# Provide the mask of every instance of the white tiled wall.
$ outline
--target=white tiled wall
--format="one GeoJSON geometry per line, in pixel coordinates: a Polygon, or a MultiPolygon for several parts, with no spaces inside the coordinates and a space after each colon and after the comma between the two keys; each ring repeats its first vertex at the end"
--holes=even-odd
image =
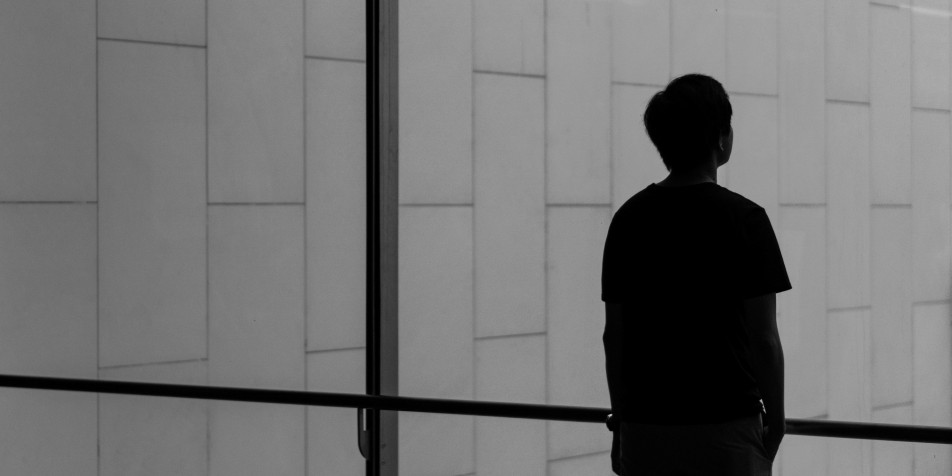
{"type": "Polygon", "coordinates": [[[406,0],[400,3],[399,50],[399,120],[400,150],[399,199],[401,203],[441,203],[464,204],[472,203],[472,109],[473,28],[471,0],[406,0]]]}
{"type": "MultiPolygon", "coordinates": [[[[611,3],[612,63],[612,81],[643,84],[664,85],[669,80],[670,68],[671,0],[655,0],[653,1],[620,1],[611,3]]],[[[617,102],[613,100],[611,105],[615,106],[617,102]]]]}
{"type": "Polygon", "coordinates": [[[826,165],[824,144],[826,135],[825,104],[826,95],[825,76],[824,27],[824,0],[803,0],[799,1],[783,1],[780,6],[779,73],[779,85],[780,185],[781,203],[826,203],[826,165]]]}
{"type": "Polygon", "coordinates": [[[948,111],[913,110],[913,181],[912,204],[914,239],[913,250],[914,298],[919,301],[949,300],[952,283],[950,275],[950,236],[952,232],[949,209],[952,202],[952,192],[950,188],[950,137],[950,119],[948,111]]]}
{"type": "Polygon", "coordinates": [[[360,238],[366,235],[366,195],[364,187],[358,186],[366,179],[365,146],[365,94],[363,64],[343,61],[307,60],[307,130],[308,134],[306,172],[307,189],[306,226],[308,271],[307,280],[307,346],[309,350],[337,349],[363,346],[365,338],[365,242],[360,238]]]}
{"type": "MultiPolygon", "coordinates": [[[[930,303],[913,306],[913,337],[914,387],[913,424],[948,426],[952,423],[952,403],[949,398],[952,387],[952,357],[950,353],[952,342],[949,320],[950,308],[949,303],[930,303]]],[[[917,444],[915,448],[915,461],[916,475],[938,474],[948,469],[952,463],[952,450],[948,446],[917,444]]]]}
{"type": "Polygon", "coordinates": [[[602,1],[550,0],[547,5],[546,141],[546,198],[548,203],[609,203],[610,133],[611,38],[611,4],[602,1]]]}
{"type": "Polygon", "coordinates": [[[643,132],[642,116],[647,103],[657,91],[657,87],[616,84],[612,86],[612,171],[611,175],[612,209],[616,210],[632,195],[632,191],[641,190],[649,184],[657,181],[666,175],[666,170],[647,134],[643,132]],[[643,160],[647,156],[656,160],[643,160]]]}
{"type": "MultiPolygon", "coordinates": [[[[544,63],[537,58],[538,3],[531,0],[507,3],[473,0],[473,73],[458,83],[461,98],[473,81],[473,203],[468,202],[466,171],[442,174],[455,185],[461,200],[416,200],[421,203],[472,206],[475,280],[476,398],[484,396],[479,379],[487,370],[480,360],[488,341],[545,337],[546,402],[598,405],[604,389],[600,335],[603,316],[596,281],[604,230],[598,226],[633,193],[665,176],[663,165],[643,129],[642,116],[647,100],[674,76],[690,72],[711,73],[727,86],[734,108],[735,143],[731,163],[718,173],[722,184],[764,205],[778,234],[794,289],[779,296],[779,321],[786,354],[788,416],[893,421],[940,397],[919,394],[914,371],[913,305],[948,304],[950,285],[949,137],[948,1],[912,2],[853,0],[754,1],[728,0],[713,2],[619,0],[608,2],[549,0],[544,3],[544,63]],[[539,246],[544,246],[545,319],[527,324],[533,313],[511,313],[530,300],[538,278],[539,246]],[[531,145],[538,127],[545,127],[544,168],[533,166],[540,151],[531,145]],[[537,192],[542,178],[545,208],[525,205],[537,192]],[[541,107],[537,101],[537,87],[546,92],[541,107]],[[533,231],[544,218],[544,236],[533,231]]],[[[777,474],[910,474],[911,448],[854,441],[791,437],[777,465],[777,474]]],[[[551,422],[547,424],[548,474],[595,474],[607,460],[607,433],[601,428],[551,422]]],[[[437,187],[423,185],[415,162],[427,162],[451,170],[471,152],[418,157],[415,141],[404,134],[401,176],[401,197],[436,194],[437,187]]],[[[499,460],[486,455],[489,420],[477,419],[476,474],[496,474],[509,453],[498,448],[499,460]]],[[[459,134],[446,134],[449,125],[427,126],[432,121],[454,119],[442,112],[415,119],[404,112],[400,126],[447,142],[459,134]]],[[[421,73],[450,82],[455,78],[413,56],[400,86],[418,91],[421,73]]],[[[443,28],[439,21],[415,11],[400,26],[414,30],[443,28]]],[[[401,232],[401,238],[428,242],[449,233],[428,222],[416,233],[401,232]]],[[[416,372],[406,365],[400,373],[420,389],[434,386],[427,365],[416,372]]],[[[430,333],[402,309],[401,336],[430,333]]],[[[419,299],[420,285],[407,274],[401,278],[401,299],[419,299]]],[[[453,37],[453,55],[429,58],[450,65],[470,53],[453,37]]],[[[414,112],[443,96],[435,90],[410,107],[414,112]]],[[[435,300],[447,292],[443,281],[428,290],[435,300]]],[[[431,259],[447,278],[460,272],[431,259]]],[[[455,25],[467,12],[458,11],[442,20],[455,25]]],[[[511,423],[512,434],[529,434],[528,426],[511,423]]],[[[525,461],[521,472],[539,471],[525,461]]]]}
{"type": "Polygon", "coordinates": [[[4,116],[0,123],[0,200],[68,200],[85,201],[96,200],[96,29],[95,0],[62,2],[54,0],[7,2],[0,3],[0,64],[6,65],[0,71],[0,100],[4,116]]]}
{"type": "Polygon", "coordinates": [[[908,207],[873,208],[871,219],[872,273],[871,294],[872,403],[874,407],[910,402],[913,398],[912,389],[912,246],[913,242],[912,213],[908,207]]]}
{"type": "Polygon", "coordinates": [[[868,0],[839,0],[826,2],[825,26],[826,30],[826,87],[828,99],[863,102],[868,101],[869,87],[869,11],[871,7],[868,0]]]}
{"type": "Polygon", "coordinates": [[[182,45],[205,45],[206,41],[205,21],[206,3],[201,0],[164,0],[159,2],[147,0],[98,0],[98,35],[102,38],[109,38],[158,42],[182,45]]]}
{"type": "MultiPolygon", "coordinates": [[[[735,109],[735,148],[721,181],[769,209],[795,289],[779,297],[780,328],[787,356],[788,415],[945,425],[952,424],[949,305],[952,290],[949,0],[891,1],[404,0],[400,6],[400,392],[409,395],[608,406],[600,339],[604,312],[597,295],[601,250],[610,213],[635,192],[666,174],[642,127],[646,100],[675,75],[698,71],[713,74],[727,86],[735,109]]],[[[362,392],[364,331],[364,2],[353,0],[283,0],[49,1],[0,3],[0,65],[0,127],[0,311],[0,367],[10,371],[89,377],[362,392]]],[[[363,464],[353,439],[354,411],[3,390],[0,422],[24,430],[0,433],[1,474],[109,474],[359,474],[363,464]]],[[[609,433],[600,426],[405,413],[400,420],[400,470],[413,475],[608,474],[609,433]]],[[[777,465],[781,475],[946,474],[952,457],[945,447],[789,437],[777,465]]]]}
{"type": "Polygon", "coordinates": [[[781,0],[727,0],[726,65],[725,86],[729,91],[777,95],[779,6],[781,0]]]}
{"type": "Polygon", "coordinates": [[[5,316],[0,323],[0,367],[3,372],[95,378],[97,366],[96,303],[96,207],[92,204],[33,204],[25,205],[3,204],[0,210],[0,267],[0,315],[5,316]]]}
{"type": "Polygon", "coordinates": [[[305,20],[305,54],[312,57],[360,60],[365,58],[366,41],[365,28],[365,2],[349,0],[305,0],[304,4],[305,20]]]}
{"type": "MultiPolygon", "coordinates": [[[[544,404],[546,394],[546,344],[544,335],[532,335],[482,339],[476,341],[476,400],[505,401],[544,404]]],[[[477,417],[476,422],[476,467],[479,475],[524,475],[529,476],[546,474],[547,447],[546,425],[545,421],[501,418],[477,417]]]]}
{"type": "Polygon", "coordinates": [[[206,273],[205,126],[205,55],[202,49],[125,42],[99,41],[99,259],[100,365],[119,365],[195,359],[205,356],[206,273]]]}
{"type": "Polygon", "coordinates": [[[506,72],[518,74],[541,75],[545,74],[545,0],[473,0],[473,51],[474,69],[478,71],[506,72]]]}
{"type": "Polygon", "coordinates": [[[304,280],[303,209],[296,205],[251,206],[241,205],[220,205],[209,207],[209,339],[208,344],[209,384],[220,385],[300,389],[305,387],[304,334],[304,280]]]}
{"type": "Polygon", "coordinates": [[[785,378],[788,383],[785,387],[787,411],[789,415],[801,415],[807,418],[827,414],[827,399],[826,395],[828,366],[827,350],[826,305],[827,282],[826,273],[826,211],[824,207],[782,206],[779,221],[775,226],[789,278],[794,285],[792,290],[782,293],[778,298],[778,324],[785,356],[785,378]]]}
{"type": "Polygon", "coordinates": [[[82,476],[97,476],[97,398],[95,394],[67,392],[58,392],[3,388],[0,392],[0,419],[6,429],[0,433],[0,473],[13,475],[26,474],[66,474],[82,476]]]}
{"type": "Polygon", "coordinates": [[[913,105],[917,107],[940,109],[949,109],[950,82],[950,23],[949,18],[950,0],[914,0],[912,4],[912,77],[912,93],[913,105]]]}
{"type": "MultiPolygon", "coordinates": [[[[100,475],[121,476],[133,474],[207,474],[208,450],[208,401],[104,394],[99,397],[99,415],[100,475]]],[[[207,385],[207,361],[191,361],[179,363],[146,365],[106,369],[99,371],[99,377],[108,380],[154,382],[194,385],[207,385]]]]}
{"type": "Polygon", "coordinates": [[[911,108],[911,26],[909,10],[878,6],[871,6],[870,27],[870,53],[871,57],[870,86],[870,146],[871,200],[878,204],[909,204],[911,199],[911,143],[912,139],[911,108]]]}
{"type": "MultiPolygon", "coordinates": [[[[548,237],[547,241],[548,281],[547,291],[548,299],[548,404],[608,407],[609,403],[604,366],[604,356],[601,351],[604,306],[598,298],[600,294],[600,268],[603,240],[608,227],[610,215],[608,207],[550,207],[548,211],[548,237]],[[579,316],[593,316],[586,319],[579,316]]],[[[601,425],[549,422],[549,458],[554,459],[610,450],[611,436],[601,425]]]]}
{"type": "MultiPolygon", "coordinates": [[[[354,437],[357,410],[349,408],[312,407],[307,410],[307,440],[308,476],[359,476],[365,474],[365,462],[358,449],[354,437]]],[[[320,392],[365,393],[365,352],[363,348],[354,349],[326,351],[312,353],[307,355],[308,373],[307,390],[320,392]]]]}
{"type": "Polygon", "coordinates": [[[845,308],[869,305],[869,218],[870,214],[869,145],[869,107],[863,104],[828,103],[826,116],[827,130],[827,225],[828,263],[827,268],[828,296],[827,303],[830,308],[845,308]]]}
{"type": "Polygon", "coordinates": [[[702,73],[718,78],[725,78],[727,51],[726,53],[727,0],[716,0],[704,2],[688,2],[671,0],[671,76],[675,77],[688,73],[702,73]]]}
{"type": "Polygon", "coordinates": [[[475,75],[475,126],[474,171],[476,204],[474,208],[475,318],[477,336],[515,334],[545,331],[545,180],[544,81],[538,79],[490,74],[475,75]]]}
{"type": "Polygon", "coordinates": [[[303,120],[304,116],[303,87],[304,50],[302,13],[304,0],[207,0],[208,26],[208,196],[211,202],[303,202],[303,120]]]}
{"type": "MultiPolygon", "coordinates": [[[[873,445],[872,476],[895,475],[912,475],[914,466],[914,443],[898,442],[874,441],[873,445]]],[[[872,414],[872,420],[877,423],[898,424],[909,424],[912,420],[912,407],[908,405],[891,407],[880,410],[874,410],[872,414]]]]}

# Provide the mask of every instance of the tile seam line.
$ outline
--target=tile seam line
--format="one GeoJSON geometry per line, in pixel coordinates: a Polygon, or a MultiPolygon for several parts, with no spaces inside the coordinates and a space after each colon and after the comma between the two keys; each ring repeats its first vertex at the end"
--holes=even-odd
{"type": "Polygon", "coordinates": [[[602,451],[598,451],[574,455],[564,456],[552,459],[547,460],[548,464],[555,463],[588,457],[600,455],[606,455],[611,452],[607,450],[602,451]]]}
{"type": "Polygon", "coordinates": [[[107,371],[141,367],[160,365],[170,365],[203,362],[207,362],[209,358],[182,359],[165,361],[145,362],[141,363],[121,364],[103,366],[98,368],[99,371],[107,371]]]}
{"type": "Polygon", "coordinates": [[[305,54],[304,58],[308,60],[333,61],[338,62],[356,63],[365,65],[366,61],[361,59],[348,58],[313,55],[309,55],[305,54]]]}
{"type": "Polygon", "coordinates": [[[122,43],[138,44],[158,46],[180,47],[206,50],[208,45],[201,45],[187,44],[168,42],[148,40],[141,40],[124,38],[104,37],[97,37],[97,40],[104,41],[122,43]]]}

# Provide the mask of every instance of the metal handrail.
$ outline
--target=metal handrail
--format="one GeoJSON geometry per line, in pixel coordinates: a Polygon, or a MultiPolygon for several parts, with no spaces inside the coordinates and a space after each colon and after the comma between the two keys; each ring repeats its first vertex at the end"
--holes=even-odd
{"type": "MultiPolygon", "coordinates": [[[[316,406],[481,416],[600,423],[604,424],[610,411],[605,408],[459,400],[337,393],[290,390],[169,384],[0,374],[0,387],[37,389],[179,398],[316,406]]],[[[786,433],[796,435],[945,444],[952,444],[952,427],[902,425],[806,419],[786,419],[786,433]]]]}

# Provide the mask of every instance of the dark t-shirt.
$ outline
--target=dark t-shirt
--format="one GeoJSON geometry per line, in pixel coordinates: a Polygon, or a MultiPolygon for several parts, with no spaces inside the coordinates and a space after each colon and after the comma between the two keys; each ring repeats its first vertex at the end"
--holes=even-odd
{"type": "Polygon", "coordinates": [[[774,231],[763,208],[742,196],[711,182],[680,187],[665,187],[652,184],[629,199],[613,216],[606,240],[602,273],[602,300],[625,303],[621,326],[623,344],[618,365],[621,396],[614,411],[627,421],[664,424],[720,422],[757,413],[761,410],[760,395],[749,363],[749,336],[742,319],[742,301],[747,298],[784,291],[791,288],[774,231]]]}

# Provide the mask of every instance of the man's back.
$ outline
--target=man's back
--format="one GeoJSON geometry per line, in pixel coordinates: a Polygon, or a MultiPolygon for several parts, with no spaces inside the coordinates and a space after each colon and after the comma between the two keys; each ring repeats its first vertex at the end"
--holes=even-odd
{"type": "Polygon", "coordinates": [[[710,182],[681,187],[651,185],[628,200],[615,214],[607,237],[603,265],[603,301],[625,304],[619,328],[621,346],[617,368],[619,382],[623,382],[616,410],[626,421],[667,424],[720,422],[760,412],[760,396],[748,357],[749,339],[743,322],[742,301],[747,298],[790,288],[774,233],[763,209],[748,199],[710,182]]]}

